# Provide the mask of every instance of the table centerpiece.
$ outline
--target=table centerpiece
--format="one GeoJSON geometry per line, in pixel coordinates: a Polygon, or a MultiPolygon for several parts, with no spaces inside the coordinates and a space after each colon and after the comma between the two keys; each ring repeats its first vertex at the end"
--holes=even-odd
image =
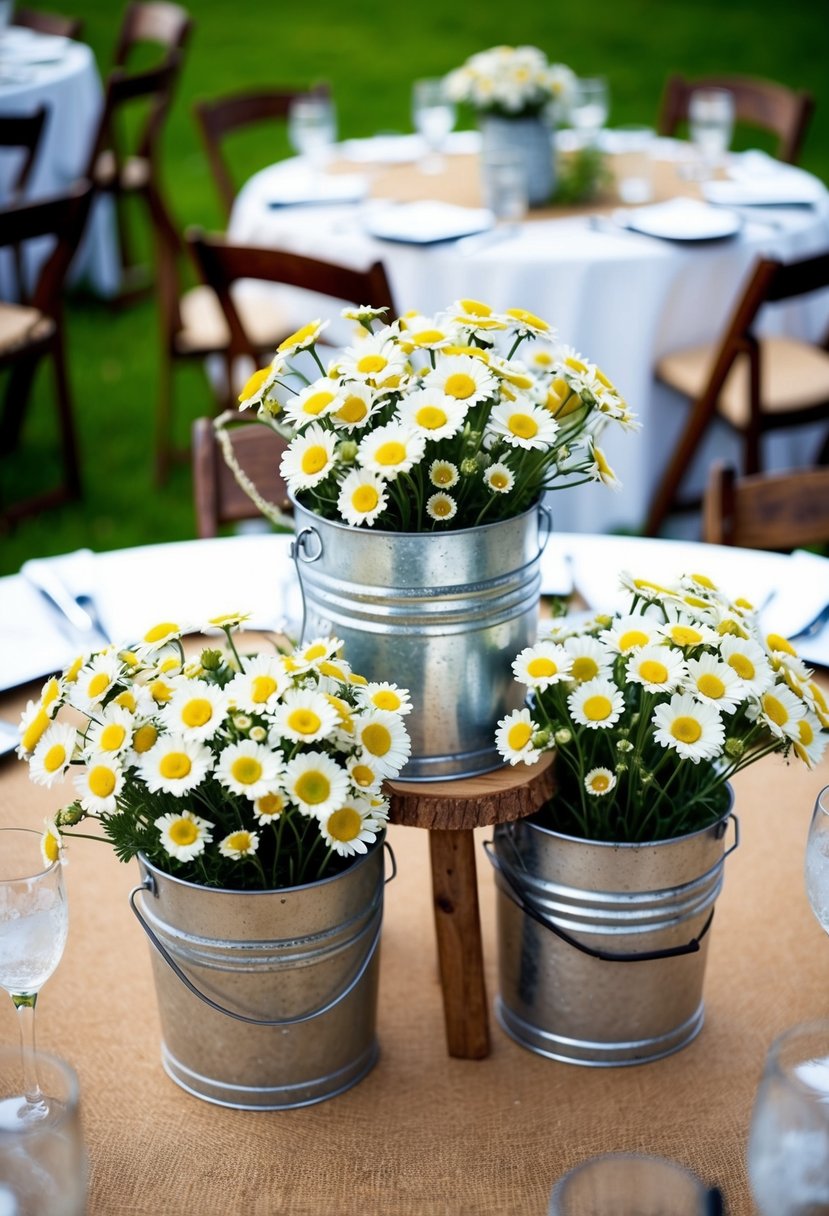
{"type": "Polygon", "coordinates": [[[383,893],[383,839],[388,810],[381,783],[404,765],[410,746],[404,720],[411,707],[407,691],[394,684],[372,684],[351,669],[338,638],[319,637],[302,646],[243,655],[234,637],[245,617],[236,613],[211,619],[204,629],[226,635],[225,650],[207,644],[195,658],[182,645],[187,623],[158,622],[137,643],[80,656],[60,675],[52,678],[22,716],[20,752],[35,783],[54,788],[70,771],[77,798],[51,818],[43,838],[44,857],[55,861],[83,822],[94,819],[122,862],[137,856],[143,882],[129,897],[153,945],[153,965],[162,1023],[164,1068],[178,1084],[208,1101],[254,1109],[278,1108],[322,1100],[361,1080],[377,1059],[375,1028],[376,986],[383,893]]]}
{"type": "Polygon", "coordinates": [[[281,343],[270,366],[255,373],[240,395],[240,409],[256,408],[258,419],[290,440],[280,468],[293,499],[297,537],[294,550],[305,606],[304,636],[332,632],[344,639],[352,661],[370,676],[394,669],[417,706],[409,721],[413,754],[402,775],[408,781],[470,775],[500,766],[492,735],[497,720],[519,703],[505,656],[533,640],[537,626],[541,548],[550,521],[543,500],[547,491],[595,481],[616,488],[619,484],[597,439],[607,424],[635,430],[637,424],[620,394],[597,366],[558,342],[548,322],[520,308],[499,312],[479,301],[463,298],[432,318],[411,312],[385,324],[381,310],[361,306],[343,313],[360,324],[362,337],[324,365],[319,340],[326,323],[315,319],[281,343]]]}
{"type": "Polygon", "coordinates": [[[525,161],[529,205],[541,206],[549,202],[554,192],[556,183],[553,135],[555,124],[566,111],[574,93],[576,77],[566,65],[550,63],[542,50],[532,46],[499,46],[475,54],[446,77],[447,94],[456,102],[468,104],[476,111],[482,133],[484,153],[509,148],[521,150],[525,161]]]}
{"type": "Polygon", "coordinates": [[[509,764],[534,763],[551,747],[557,750],[557,793],[531,818],[496,828],[494,854],[499,892],[500,1018],[509,1035],[539,1054],[590,1064],[637,1063],[676,1051],[694,1038],[703,1024],[702,989],[710,923],[723,878],[725,835],[733,801],[732,776],[773,752],[816,765],[829,739],[829,705],[812,675],[785,637],[761,634],[756,612],[744,598],[732,601],[703,574],[691,574],[666,587],[623,574],[622,586],[630,595],[630,609],[578,623],[553,622],[543,638],[516,656],[512,671],[530,693],[527,706],[506,716],[498,726],[498,749],[509,764]]]}

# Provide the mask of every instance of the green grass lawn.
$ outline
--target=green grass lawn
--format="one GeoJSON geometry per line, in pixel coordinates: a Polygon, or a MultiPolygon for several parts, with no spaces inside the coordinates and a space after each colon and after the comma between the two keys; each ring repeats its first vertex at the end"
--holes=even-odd
{"type": "MultiPolygon", "coordinates": [[[[387,5],[349,5],[321,0],[302,11],[240,0],[236,5],[200,0],[192,5],[196,28],[164,141],[164,181],[179,225],[220,226],[220,210],[191,114],[192,101],[256,85],[303,86],[320,79],[330,81],[337,102],[341,137],[367,135],[379,130],[410,131],[409,96],[413,77],[445,73],[476,51],[501,42],[535,44],[582,75],[605,74],[611,90],[611,124],[654,121],[665,76],[677,69],[690,76],[723,71],[763,76],[813,91],[818,107],[801,160],[805,167],[829,182],[829,25],[824,4],[794,0],[784,6],[765,0],[596,0],[581,4],[508,7],[493,0],[451,7],[443,0],[421,0],[414,10],[387,5]]],[[[194,536],[189,469],[179,467],[162,490],[152,483],[152,445],[159,358],[156,313],[151,300],[119,312],[97,300],[71,299],[68,314],[70,364],[85,482],[84,501],[24,522],[0,541],[0,574],[15,571],[26,557],[61,552],[85,545],[97,550],[194,536]]],[[[57,462],[50,384],[42,382],[19,450],[0,470],[10,489],[43,481],[57,462]]],[[[81,16],[103,74],[107,69],[121,9],[109,0],[50,1],[48,8],[81,16]]],[[[185,437],[191,419],[213,409],[206,382],[198,370],[187,370],[177,378],[180,434],[185,437]]],[[[269,147],[249,138],[236,141],[236,167],[242,178],[288,151],[286,143],[269,147]]]]}

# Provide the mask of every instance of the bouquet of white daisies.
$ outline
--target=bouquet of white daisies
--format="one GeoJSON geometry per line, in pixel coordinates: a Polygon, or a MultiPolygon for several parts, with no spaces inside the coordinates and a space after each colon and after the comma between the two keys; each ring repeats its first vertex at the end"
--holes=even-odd
{"type": "Polygon", "coordinates": [[[523,514],[548,491],[591,481],[617,488],[619,483],[597,439],[609,423],[633,430],[638,426],[620,393],[597,366],[557,340],[548,322],[519,308],[498,312],[480,301],[462,298],[436,317],[410,313],[384,324],[381,308],[346,309],[343,315],[359,323],[361,337],[324,365],[318,343],[327,323],[315,319],[282,342],[271,364],[253,374],[239,397],[241,409],[256,407],[259,418],[290,441],[280,469],[291,493],[306,508],[327,519],[380,530],[413,532],[471,527],[523,514]]]}
{"type": "Polygon", "coordinates": [[[593,840],[631,842],[667,839],[710,826],[728,809],[727,781],[736,773],[769,753],[793,754],[810,767],[820,760],[829,738],[829,703],[791,643],[779,635],[761,636],[753,606],[741,598],[732,603],[706,576],[694,573],[667,587],[622,575],[622,586],[632,595],[629,612],[597,617],[575,627],[555,621],[536,645],[522,651],[513,662],[514,676],[530,690],[528,707],[511,713],[498,724],[497,745],[506,762],[533,764],[548,748],[557,750],[558,791],[542,813],[544,822],[554,830],[593,840]]]}
{"type": "Polygon", "coordinates": [[[452,100],[468,104],[477,111],[512,117],[535,116],[551,108],[555,117],[565,112],[573,97],[576,79],[571,69],[561,64],[551,64],[542,50],[533,46],[498,46],[473,55],[459,68],[450,73],[446,79],[447,93],[452,100]]]}
{"type": "Polygon", "coordinates": [[[33,782],[52,787],[71,773],[76,799],[49,822],[43,840],[44,855],[54,861],[72,829],[89,817],[97,818],[122,861],[142,852],[156,867],[199,885],[237,889],[273,889],[317,880],[345,869],[382,833],[389,814],[381,782],[397,774],[409,757],[410,743],[403,719],[412,709],[407,691],[388,683],[370,683],[349,668],[336,638],[319,638],[285,653],[276,649],[243,657],[232,636],[245,617],[232,615],[210,620],[208,628],[226,633],[226,649],[207,647],[190,659],[182,646],[183,624],[165,621],[151,628],[137,644],[83,656],[46,684],[38,701],[29,704],[21,722],[20,756],[28,761],[33,782]]]}

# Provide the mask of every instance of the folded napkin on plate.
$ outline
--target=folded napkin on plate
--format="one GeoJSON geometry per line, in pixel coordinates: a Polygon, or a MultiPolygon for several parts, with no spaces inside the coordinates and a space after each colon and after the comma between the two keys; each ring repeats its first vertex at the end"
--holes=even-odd
{"type": "Polygon", "coordinates": [[[759,206],[812,205],[826,194],[824,186],[810,174],[795,166],[785,164],[759,150],[750,150],[729,158],[726,181],[716,180],[702,184],[702,193],[708,201],[722,205],[755,205],[759,206]]]}
{"type": "Polygon", "coordinates": [[[700,240],[715,239],[736,234],[740,230],[741,222],[739,217],[695,199],[679,197],[648,206],[616,211],[614,217],[617,222],[626,227],[645,234],[670,240],[700,240]]]}
{"type": "Polygon", "coordinates": [[[456,239],[469,235],[486,231],[493,227],[495,218],[491,211],[464,207],[436,200],[424,200],[415,202],[374,208],[366,217],[365,226],[370,235],[378,238],[405,243],[426,244],[456,239]]]}
{"type": "Polygon", "coordinates": [[[368,192],[368,184],[365,177],[358,175],[335,174],[329,175],[315,175],[294,172],[276,175],[269,181],[268,206],[273,207],[304,205],[323,205],[339,203],[345,204],[363,201],[368,192]]]}

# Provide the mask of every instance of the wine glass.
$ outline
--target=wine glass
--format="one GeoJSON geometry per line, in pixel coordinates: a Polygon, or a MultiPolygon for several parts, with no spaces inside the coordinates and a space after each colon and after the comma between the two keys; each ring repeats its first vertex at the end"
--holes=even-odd
{"type": "Polygon", "coordinates": [[[440,173],[444,167],[440,154],[447,137],[454,127],[456,116],[455,106],[447,95],[444,80],[440,78],[415,79],[412,89],[412,113],[414,126],[427,145],[428,153],[420,162],[420,168],[425,173],[440,173]]]}
{"type": "Polygon", "coordinates": [[[700,174],[702,178],[710,177],[730,145],[734,126],[734,95],[726,89],[694,89],[689,98],[688,116],[691,139],[697,154],[700,174]]]}
{"type": "Polygon", "coordinates": [[[288,135],[294,150],[308,161],[314,174],[320,174],[324,169],[336,136],[336,114],[334,104],[330,97],[322,94],[304,94],[293,99],[289,107],[288,122],[288,135]]]}
{"type": "Polygon", "coordinates": [[[805,860],[805,873],[806,889],[809,902],[818,921],[824,930],[829,934],[829,787],[825,787],[817,797],[808,833],[805,860]]]}
{"type": "Polygon", "coordinates": [[[761,1216],[827,1216],[829,1212],[829,1019],[795,1026],[782,1034],[771,1046],[753,1110],[748,1146],[748,1173],[754,1199],[761,1216]]]}
{"type": "Polygon", "coordinates": [[[28,829],[0,828],[0,986],[8,992],[17,1011],[23,1062],[23,1091],[16,1116],[21,1120],[41,1120],[49,1116],[49,1102],[39,1086],[35,1052],[35,1006],[40,989],[56,968],[62,956],[67,935],[68,915],[61,861],[44,864],[40,848],[40,833],[28,829]]]}
{"type": "Polygon", "coordinates": [[[718,1201],[719,1191],[709,1191],[696,1176],[679,1164],[664,1158],[635,1153],[616,1152],[589,1158],[562,1177],[555,1185],[550,1200],[547,1216],[648,1216],[705,1216],[721,1210],[718,1201]]]}
{"type": "Polygon", "coordinates": [[[607,121],[609,110],[609,93],[606,79],[602,77],[581,78],[576,81],[573,99],[570,110],[570,121],[573,128],[582,134],[584,143],[588,145],[595,143],[601,130],[607,121]]]}

